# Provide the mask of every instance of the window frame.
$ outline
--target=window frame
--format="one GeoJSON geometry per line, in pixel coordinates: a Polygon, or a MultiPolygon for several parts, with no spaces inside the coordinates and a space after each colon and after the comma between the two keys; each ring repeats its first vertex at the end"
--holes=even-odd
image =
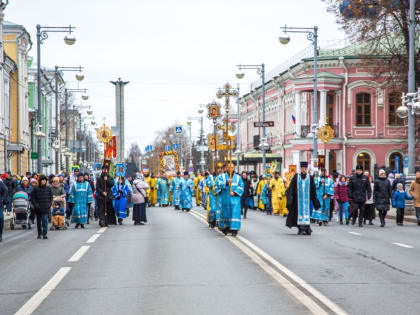
{"type": "Polygon", "coordinates": [[[360,92],[356,93],[355,98],[355,113],[356,117],[355,122],[356,122],[355,126],[358,127],[371,127],[372,125],[372,97],[371,93],[363,91],[364,92],[360,92]],[[358,102],[358,97],[359,95],[363,95],[362,97],[363,99],[361,103],[358,102]],[[367,94],[369,97],[369,102],[365,102],[365,99],[364,99],[367,94]],[[362,118],[362,122],[358,124],[358,118],[359,116],[362,118]],[[369,123],[366,123],[366,119],[368,115],[369,119],[369,123]],[[360,107],[361,111],[360,115],[358,112],[358,108],[360,107]],[[366,108],[368,105],[369,109],[367,113],[366,108]]]}

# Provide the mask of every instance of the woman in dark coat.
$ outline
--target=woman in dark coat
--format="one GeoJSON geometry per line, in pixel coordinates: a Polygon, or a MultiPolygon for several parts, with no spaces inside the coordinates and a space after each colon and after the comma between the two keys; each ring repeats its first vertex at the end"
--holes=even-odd
{"type": "Polygon", "coordinates": [[[47,185],[47,177],[42,174],[39,178],[39,186],[34,189],[31,194],[31,200],[34,207],[34,212],[36,216],[37,222],[38,240],[42,235],[43,239],[47,239],[48,223],[48,218],[50,211],[53,199],[53,194],[51,190],[47,185]]]}
{"type": "Polygon", "coordinates": [[[101,176],[97,178],[96,185],[97,198],[99,219],[99,225],[101,226],[116,225],[116,219],[114,210],[112,202],[113,198],[112,192],[111,190],[114,184],[114,180],[108,173],[108,169],[105,165],[102,170],[101,176]]]}
{"type": "Polygon", "coordinates": [[[385,219],[387,212],[390,208],[390,203],[392,196],[391,189],[391,185],[386,176],[385,171],[381,169],[379,172],[379,178],[375,180],[374,185],[373,197],[375,206],[379,213],[381,223],[381,227],[385,227],[385,219]]]}

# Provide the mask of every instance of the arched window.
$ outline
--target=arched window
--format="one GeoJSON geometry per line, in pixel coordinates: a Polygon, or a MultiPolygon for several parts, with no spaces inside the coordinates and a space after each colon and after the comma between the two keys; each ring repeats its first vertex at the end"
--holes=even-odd
{"type": "Polygon", "coordinates": [[[361,165],[363,168],[363,170],[371,171],[371,158],[369,154],[365,152],[362,152],[358,154],[357,159],[357,165],[361,165]]]}
{"type": "Polygon", "coordinates": [[[389,115],[388,113],[389,119],[389,125],[394,126],[399,126],[403,125],[403,119],[399,118],[396,112],[397,108],[401,105],[401,94],[399,93],[390,93],[388,97],[389,109],[389,115]]]}
{"type": "Polygon", "coordinates": [[[359,126],[370,126],[371,124],[371,95],[368,93],[360,93],[356,94],[356,125],[359,126]]]}
{"type": "Polygon", "coordinates": [[[391,154],[389,158],[389,165],[392,171],[396,170],[397,171],[400,173],[404,172],[403,171],[403,158],[402,154],[398,152],[395,152],[391,154]]]}

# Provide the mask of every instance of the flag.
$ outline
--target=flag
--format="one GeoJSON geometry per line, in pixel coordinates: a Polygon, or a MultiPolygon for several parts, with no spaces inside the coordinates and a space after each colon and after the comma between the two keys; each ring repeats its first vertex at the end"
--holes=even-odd
{"type": "Polygon", "coordinates": [[[296,124],[296,118],[292,113],[291,117],[293,121],[294,124],[296,124]]]}

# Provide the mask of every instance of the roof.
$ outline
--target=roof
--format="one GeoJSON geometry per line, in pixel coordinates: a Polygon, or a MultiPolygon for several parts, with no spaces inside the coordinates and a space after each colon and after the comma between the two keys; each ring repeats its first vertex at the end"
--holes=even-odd
{"type": "Polygon", "coordinates": [[[20,28],[24,29],[24,26],[19,24],[18,24],[8,21],[4,20],[6,21],[3,21],[3,27],[6,28],[14,28],[12,27],[20,28]]]}

